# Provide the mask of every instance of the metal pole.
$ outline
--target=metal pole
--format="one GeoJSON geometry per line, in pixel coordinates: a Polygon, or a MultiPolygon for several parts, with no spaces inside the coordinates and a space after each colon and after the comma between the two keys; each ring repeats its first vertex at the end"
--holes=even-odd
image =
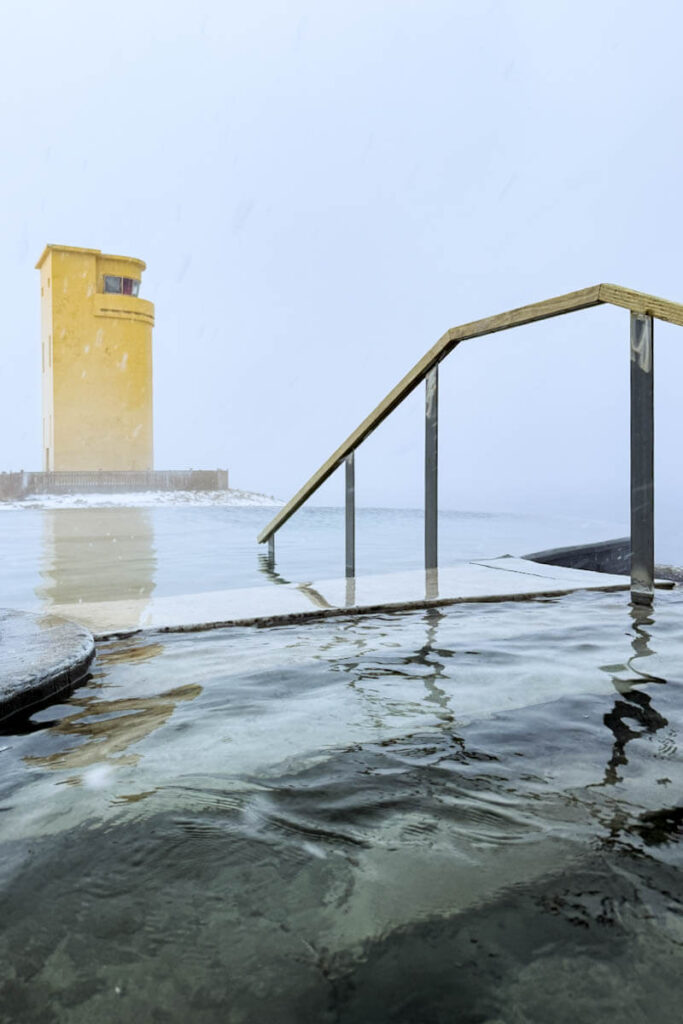
{"type": "Polygon", "coordinates": [[[345,459],[345,571],[346,577],[355,577],[355,454],[353,450],[345,459]]]}
{"type": "Polygon", "coordinates": [[[651,316],[631,313],[630,325],[631,405],[631,596],[633,604],[652,605],[654,590],[654,414],[653,391],[653,320],[651,316]]]}
{"type": "Polygon", "coordinates": [[[426,400],[425,409],[425,569],[436,569],[438,565],[438,364],[431,369],[425,379],[426,388],[425,393],[426,400]]]}
{"type": "Polygon", "coordinates": [[[275,547],[274,534],[270,534],[272,535],[268,539],[268,559],[271,568],[275,565],[275,547]]]}

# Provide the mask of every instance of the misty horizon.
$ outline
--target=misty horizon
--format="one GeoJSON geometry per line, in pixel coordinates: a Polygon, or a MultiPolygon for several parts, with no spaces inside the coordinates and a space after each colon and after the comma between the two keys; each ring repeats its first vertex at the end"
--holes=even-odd
{"type": "MultiPolygon", "coordinates": [[[[681,164],[678,138],[664,129],[678,110],[681,86],[675,42],[681,15],[673,3],[655,4],[648,22],[632,18],[637,5],[494,3],[472,9],[441,2],[425,5],[377,3],[323,10],[309,4],[195,5],[190,19],[181,4],[120,5],[117,21],[95,36],[87,5],[78,1],[62,12],[43,4],[8,9],[4,61],[8,161],[2,170],[6,197],[2,282],[7,296],[1,371],[0,470],[41,467],[39,284],[34,264],[46,243],[86,246],[145,259],[142,295],[157,307],[153,340],[155,465],[160,468],[227,467],[234,487],[288,499],[448,327],[606,280],[676,300],[678,207],[668,203],[681,164]],[[656,145],[637,138],[640,124],[656,145]]],[[[601,308],[464,344],[442,364],[440,398],[440,500],[443,508],[548,512],[622,519],[628,514],[628,313],[601,308]]],[[[356,453],[357,503],[377,507],[419,507],[422,499],[423,395],[420,387],[356,453]]],[[[678,329],[656,323],[657,511],[671,518],[679,503],[677,384],[683,365],[678,329]]],[[[325,506],[342,503],[344,483],[338,473],[312,500],[325,506]]]]}

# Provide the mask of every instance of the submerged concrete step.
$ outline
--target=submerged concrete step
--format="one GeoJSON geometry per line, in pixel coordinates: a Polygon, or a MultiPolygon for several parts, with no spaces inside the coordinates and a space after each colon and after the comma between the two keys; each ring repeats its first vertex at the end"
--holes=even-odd
{"type": "Polygon", "coordinates": [[[101,637],[144,630],[195,630],[237,625],[274,625],[322,617],[406,610],[465,602],[519,600],[541,596],[560,595],[583,589],[608,591],[629,589],[629,580],[623,576],[535,563],[521,558],[505,557],[467,562],[437,570],[418,570],[389,574],[276,585],[272,586],[146,598],[140,600],[74,604],[54,607],[56,612],[80,621],[101,637]]]}

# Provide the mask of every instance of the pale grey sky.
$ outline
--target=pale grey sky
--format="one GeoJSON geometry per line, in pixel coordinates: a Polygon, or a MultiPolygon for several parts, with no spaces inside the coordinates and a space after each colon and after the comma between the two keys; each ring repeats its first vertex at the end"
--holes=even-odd
{"type": "MultiPolygon", "coordinates": [[[[0,469],[41,467],[39,281],[33,264],[48,241],[138,256],[148,261],[141,294],[155,302],[155,450],[157,467],[228,466],[234,485],[288,497],[448,326],[605,280],[681,300],[682,10],[676,2],[604,2],[347,0],[343,3],[119,0],[115,6],[4,0],[0,53],[3,317],[0,352],[0,469]]],[[[604,308],[461,346],[441,369],[441,495],[443,507],[473,509],[549,509],[617,516],[626,511],[628,462],[628,313],[604,308]]],[[[360,504],[415,505],[422,501],[422,391],[358,452],[357,489],[360,504]]],[[[683,329],[655,326],[659,506],[680,506],[679,448],[683,329]]],[[[341,498],[341,480],[327,485],[319,500],[334,504],[341,498]]]]}

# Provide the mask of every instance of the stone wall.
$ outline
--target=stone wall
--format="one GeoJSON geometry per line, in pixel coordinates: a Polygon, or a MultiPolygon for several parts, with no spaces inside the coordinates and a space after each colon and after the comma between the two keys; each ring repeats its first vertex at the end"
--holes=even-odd
{"type": "Polygon", "coordinates": [[[228,470],[212,470],[101,471],[21,472],[0,473],[0,500],[21,499],[31,495],[46,494],[138,492],[143,491],[228,491],[228,470]]]}

